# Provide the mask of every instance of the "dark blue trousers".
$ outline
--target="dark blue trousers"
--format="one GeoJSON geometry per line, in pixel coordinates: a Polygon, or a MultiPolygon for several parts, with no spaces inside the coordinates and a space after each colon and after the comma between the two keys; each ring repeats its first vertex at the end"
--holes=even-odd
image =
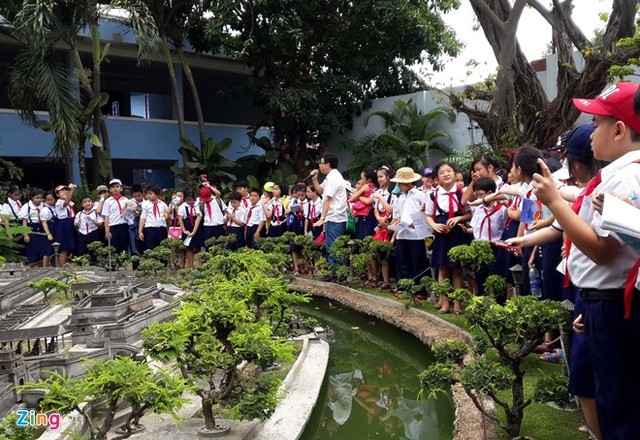
{"type": "Polygon", "coordinates": [[[589,356],[594,368],[597,413],[604,440],[630,440],[640,438],[640,297],[636,290],[629,319],[623,319],[624,312],[623,301],[587,300],[583,305],[584,334],[589,356]]]}

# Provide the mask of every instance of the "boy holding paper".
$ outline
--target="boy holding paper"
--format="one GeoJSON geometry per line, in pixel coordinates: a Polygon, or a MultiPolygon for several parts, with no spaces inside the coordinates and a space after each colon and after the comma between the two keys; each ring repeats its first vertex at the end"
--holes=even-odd
{"type": "MultiPolygon", "coordinates": [[[[637,84],[623,82],[609,88],[595,99],[574,99],[574,105],[580,110],[593,116],[594,131],[590,139],[595,159],[611,161],[594,179],[595,188],[592,196],[585,196],[577,213],[564,203],[549,170],[543,161],[539,161],[543,174],[535,174],[534,193],[549,208],[571,242],[568,251],[567,268],[573,282],[579,289],[584,303],[583,313],[574,321],[574,330],[585,333],[585,340],[594,369],[596,388],[596,406],[603,439],[634,439],[640,431],[640,336],[640,300],[636,289],[637,271],[640,252],[627,245],[615,234],[601,228],[601,216],[590,201],[602,193],[632,194],[640,188],[640,95],[637,84]]],[[[640,207],[640,202],[634,201],[634,206],[640,207]]]]}

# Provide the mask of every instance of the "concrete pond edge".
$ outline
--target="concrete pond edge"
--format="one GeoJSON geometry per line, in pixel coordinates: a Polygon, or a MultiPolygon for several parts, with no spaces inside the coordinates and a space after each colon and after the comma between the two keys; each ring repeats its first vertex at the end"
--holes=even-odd
{"type": "MultiPolygon", "coordinates": [[[[291,282],[291,289],[335,301],[350,309],[382,320],[414,336],[423,343],[430,346],[443,339],[453,339],[462,340],[471,345],[472,337],[470,333],[436,316],[414,308],[407,308],[402,304],[396,301],[376,296],[343,285],[304,278],[293,278],[291,282]],[[421,323],[418,325],[412,324],[417,321],[421,323]],[[408,316],[413,319],[407,321],[408,316]]],[[[495,423],[484,416],[459,384],[453,384],[452,393],[455,406],[454,440],[494,440],[498,438],[495,423]]],[[[492,401],[485,399],[485,408],[493,412],[492,401]]]]}

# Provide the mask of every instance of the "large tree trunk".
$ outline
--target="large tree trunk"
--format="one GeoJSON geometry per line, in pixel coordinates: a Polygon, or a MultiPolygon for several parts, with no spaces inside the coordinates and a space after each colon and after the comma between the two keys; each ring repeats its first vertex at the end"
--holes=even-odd
{"type": "Polygon", "coordinates": [[[79,140],[78,149],[78,162],[81,184],[81,185],[86,192],[90,192],[90,188],[87,177],[86,165],[85,142],[84,137],[79,140]]]}
{"type": "Polygon", "coordinates": [[[198,91],[193,75],[183,50],[180,46],[176,48],[184,74],[189,84],[195,108],[199,131],[200,143],[201,150],[203,149],[206,143],[206,133],[204,119],[198,91]]]}
{"type": "Polygon", "coordinates": [[[635,9],[639,0],[615,0],[603,41],[603,47],[594,47],[571,19],[572,0],[553,0],[553,9],[549,10],[537,0],[529,0],[524,2],[533,7],[552,26],[554,45],[558,59],[557,95],[551,102],[547,97],[536,73],[522,52],[516,38],[518,10],[524,3],[519,0],[513,4],[505,0],[470,0],[475,13],[500,67],[495,83],[490,82],[482,87],[468,86],[463,97],[450,95],[452,106],[458,111],[464,113],[481,127],[490,145],[498,149],[506,147],[511,148],[525,142],[541,148],[555,145],[558,136],[573,125],[579,114],[572,104],[571,98],[578,96],[588,98],[596,96],[606,85],[608,69],[615,64],[625,64],[630,57],[639,56],[640,48],[621,51],[615,45],[620,38],[632,36],[634,29],[635,9]],[[578,73],[572,59],[574,47],[585,53],[585,67],[578,73]],[[515,49],[510,47],[515,41],[515,49]]]}
{"type": "MultiPolygon", "coordinates": [[[[113,176],[111,160],[111,152],[106,125],[103,120],[104,118],[100,106],[96,106],[93,115],[93,133],[101,140],[104,153],[104,160],[106,160],[106,172],[104,176],[100,175],[101,167],[101,161],[100,148],[96,146],[92,147],[92,153],[97,153],[98,156],[93,155],[93,169],[94,171],[93,182],[96,186],[101,183],[103,178],[109,179],[113,176]]],[[[92,91],[94,97],[100,96],[101,90],[101,66],[102,52],[100,44],[100,37],[98,23],[94,22],[91,26],[92,40],[92,91]]]]}

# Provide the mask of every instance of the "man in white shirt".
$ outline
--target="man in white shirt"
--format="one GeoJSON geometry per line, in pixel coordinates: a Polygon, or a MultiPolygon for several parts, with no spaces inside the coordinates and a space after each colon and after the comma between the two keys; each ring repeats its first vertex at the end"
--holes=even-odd
{"type": "Polygon", "coordinates": [[[326,251],[329,255],[327,260],[331,264],[336,264],[340,262],[329,254],[331,248],[336,239],[344,235],[348,216],[347,211],[347,202],[346,183],[341,173],[337,170],[338,164],[338,157],[332,153],[325,153],[321,158],[319,162],[319,170],[315,170],[311,173],[312,177],[312,182],[317,193],[323,197],[321,218],[312,226],[319,226],[324,225],[326,251]],[[318,181],[318,173],[320,172],[326,176],[321,185],[318,181]]]}

